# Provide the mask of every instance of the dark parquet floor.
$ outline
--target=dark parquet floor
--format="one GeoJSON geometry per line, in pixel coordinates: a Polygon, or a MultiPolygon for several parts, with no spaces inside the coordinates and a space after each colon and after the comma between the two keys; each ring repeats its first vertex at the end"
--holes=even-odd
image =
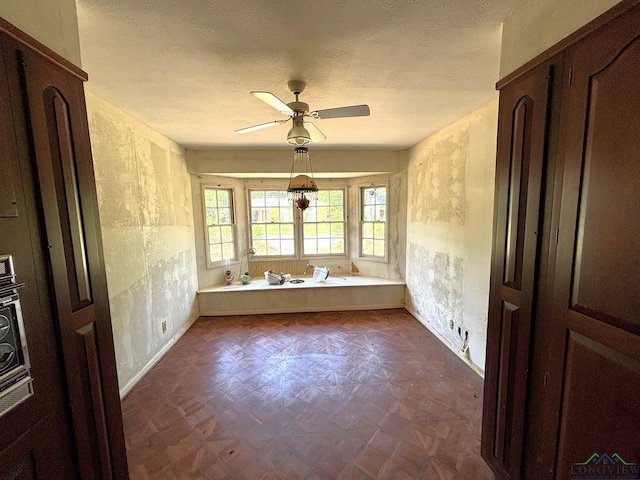
{"type": "Polygon", "coordinates": [[[130,473],[132,479],[328,479],[452,479],[487,480],[495,478],[479,455],[482,399],[482,380],[404,309],[392,310],[200,318],[122,401],[130,473]]]}

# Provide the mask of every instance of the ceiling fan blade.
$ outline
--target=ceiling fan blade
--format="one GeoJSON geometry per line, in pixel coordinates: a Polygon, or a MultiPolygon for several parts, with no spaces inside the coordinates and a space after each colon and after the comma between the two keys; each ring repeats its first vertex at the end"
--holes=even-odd
{"type": "Polygon", "coordinates": [[[353,106],[349,106],[320,110],[311,113],[310,116],[320,119],[337,118],[351,117],[366,116],[370,115],[370,110],[368,105],[357,105],[353,106]]]}
{"type": "Polygon", "coordinates": [[[285,115],[292,116],[294,113],[292,109],[284,102],[270,92],[256,91],[251,91],[250,93],[267,104],[281,113],[285,115]]]}
{"type": "Polygon", "coordinates": [[[304,126],[307,130],[309,133],[309,137],[310,135],[311,142],[316,143],[322,141],[326,139],[326,137],[313,123],[309,122],[304,122],[304,126]]]}
{"type": "Polygon", "coordinates": [[[236,130],[235,129],[235,133],[240,133],[242,134],[247,133],[266,128],[273,126],[279,125],[289,120],[287,119],[283,120],[278,120],[269,122],[248,127],[236,130]]]}

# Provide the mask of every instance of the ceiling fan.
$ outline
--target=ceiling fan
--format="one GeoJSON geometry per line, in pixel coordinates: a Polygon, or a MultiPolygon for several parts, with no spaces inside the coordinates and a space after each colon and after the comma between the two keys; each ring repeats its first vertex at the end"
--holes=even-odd
{"type": "Polygon", "coordinates": [[[236,130],[235,133],[246,133],[265,128],[282,124],[292,120],[292,127],[287,134],[287,143],[294,145],[305,145],[311,142],[319,142],[326,139],[325,135],[312,123],[304,118],[322,119],[367,116],[371,113],[368,105],[359,105],[340,107],[321,110],[309,111],[309,104],[299,101],[299,96],[304,90],[306,86],[305,82],[297,80],[288,81],[288,88],[295,96],[295,101],[288,103],[284,102],[270,92],[258,91],[251,91],[250,93],[289,118],[277,120],[236,130]]]}

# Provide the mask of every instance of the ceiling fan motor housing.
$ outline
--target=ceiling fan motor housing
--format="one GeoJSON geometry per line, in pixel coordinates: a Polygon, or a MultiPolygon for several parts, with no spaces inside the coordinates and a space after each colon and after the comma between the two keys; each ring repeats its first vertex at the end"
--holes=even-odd
{"type": "Polygon", "coordinates": [[[295,116],[302,116],[308,113],[309,107],[308,103],[303,102],[296,101],[286,104],[295,112],[295,116]]]}

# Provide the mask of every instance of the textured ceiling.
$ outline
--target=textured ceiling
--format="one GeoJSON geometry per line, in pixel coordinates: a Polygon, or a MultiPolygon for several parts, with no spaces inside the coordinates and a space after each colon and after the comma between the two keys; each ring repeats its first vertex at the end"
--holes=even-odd
{"type": "Polygon", "coordinates": [[[438,1],[342,0],[77,0],[83,68],[89,73],[89,90],[187,148],[240,149],[286,147],[286,136],[290,123],[242,135],[233,133],[237,129],[285,117],[248,93],[252,90],[270,91],[287,103],[294,100],[286,85],[292,78],[307,81],[307,88],[300,98],[314,110],[367,103],[371,109],[370,117],[313,120],[328,138],[313,147],[331,149],[406,149],[496,97],[494,86],[498,78],[501,23],[523,0],[442,0],[438,1]]]}

